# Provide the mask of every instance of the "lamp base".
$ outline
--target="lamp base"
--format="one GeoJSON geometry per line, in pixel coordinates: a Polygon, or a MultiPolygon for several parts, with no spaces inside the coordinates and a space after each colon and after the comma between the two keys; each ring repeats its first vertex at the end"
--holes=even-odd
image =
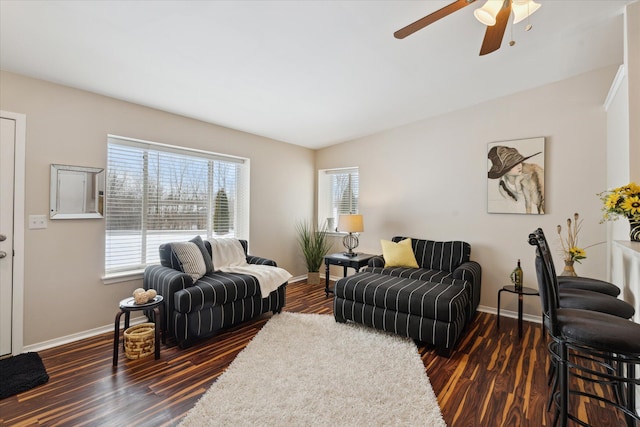
{"type": "Polygon", "coordinates": [[[348,257],[353,257],[357,256],[357,253],[353,252],[353,248],[354,250],[359,244],[358,237],[350,232],[348,235],[344,236],[343,240],[343,244],[347,251],[342,254],[348,257]]]}

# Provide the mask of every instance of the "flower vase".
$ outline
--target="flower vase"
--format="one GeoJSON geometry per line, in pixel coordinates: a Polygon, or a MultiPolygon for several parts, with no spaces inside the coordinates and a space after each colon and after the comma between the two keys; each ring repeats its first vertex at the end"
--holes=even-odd
{"type": "Polygon", "coordinates": [[[565,265],[564,268],[560,276],[577,276],[577,275],[574,268],[574,261],[568,261],[564,260],[565,265]]]}
{"type": "Polygon", "coordinates": [[[634,219],[628,218],[630,226],[630,240],[633,242],[640,242],[640,219],[634,219]]]}

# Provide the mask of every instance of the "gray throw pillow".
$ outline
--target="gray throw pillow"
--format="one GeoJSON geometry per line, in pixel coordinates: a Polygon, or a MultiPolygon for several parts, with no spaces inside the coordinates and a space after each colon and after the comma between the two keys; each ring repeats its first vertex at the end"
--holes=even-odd
{"type": "Polygon", "coordinates": [[[198,247],[198,245],[192,242],[184,242],[182,243],[173,243],[172,248],[181,263],[183,272],[191,276],[194,283],[206,274],[206,265],[201,251],[198,247]]]}

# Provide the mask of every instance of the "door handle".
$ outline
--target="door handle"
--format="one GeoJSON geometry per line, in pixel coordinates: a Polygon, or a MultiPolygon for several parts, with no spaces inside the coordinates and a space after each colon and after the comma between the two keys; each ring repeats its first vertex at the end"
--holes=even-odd
{"type": "Polygon", "coordinates": [[[8,254],[4,251],[0,251],[0,259],[5,258],[7,255],[8,254]]]}
{"type": "Polygon", "coordinates": [[[0,242],[5,241],[6,239],[6,235],[2,234],[0,234],[0,242]]]}

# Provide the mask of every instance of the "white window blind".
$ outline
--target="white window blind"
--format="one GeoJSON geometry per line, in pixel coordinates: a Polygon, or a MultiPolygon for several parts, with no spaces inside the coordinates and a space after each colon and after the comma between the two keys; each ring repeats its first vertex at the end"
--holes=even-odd
{"type": "Polygon", "coordinates": [[[207,238],[214,236],[248,238],[249,211],[248,206],[248,160],[117,137],[109,136],[108,143],[106,201],[106,227],[105,274],[110,274],[141,270],[147,265],[159,262],[159,244],[172,241],[186,241],[197,235],[207,238]]]}
{"type": "Polygon", "coordinates": [[[342,169],[328,169],[319,171],[318,187],[318,211],[319,215],[318,222],[321,225],[333,218],[336,225],[339,215],[344,214],[355,214],[359,213],[358,207],[359,193],[359,177],[358,168],[346,168],[342,169]]]}

